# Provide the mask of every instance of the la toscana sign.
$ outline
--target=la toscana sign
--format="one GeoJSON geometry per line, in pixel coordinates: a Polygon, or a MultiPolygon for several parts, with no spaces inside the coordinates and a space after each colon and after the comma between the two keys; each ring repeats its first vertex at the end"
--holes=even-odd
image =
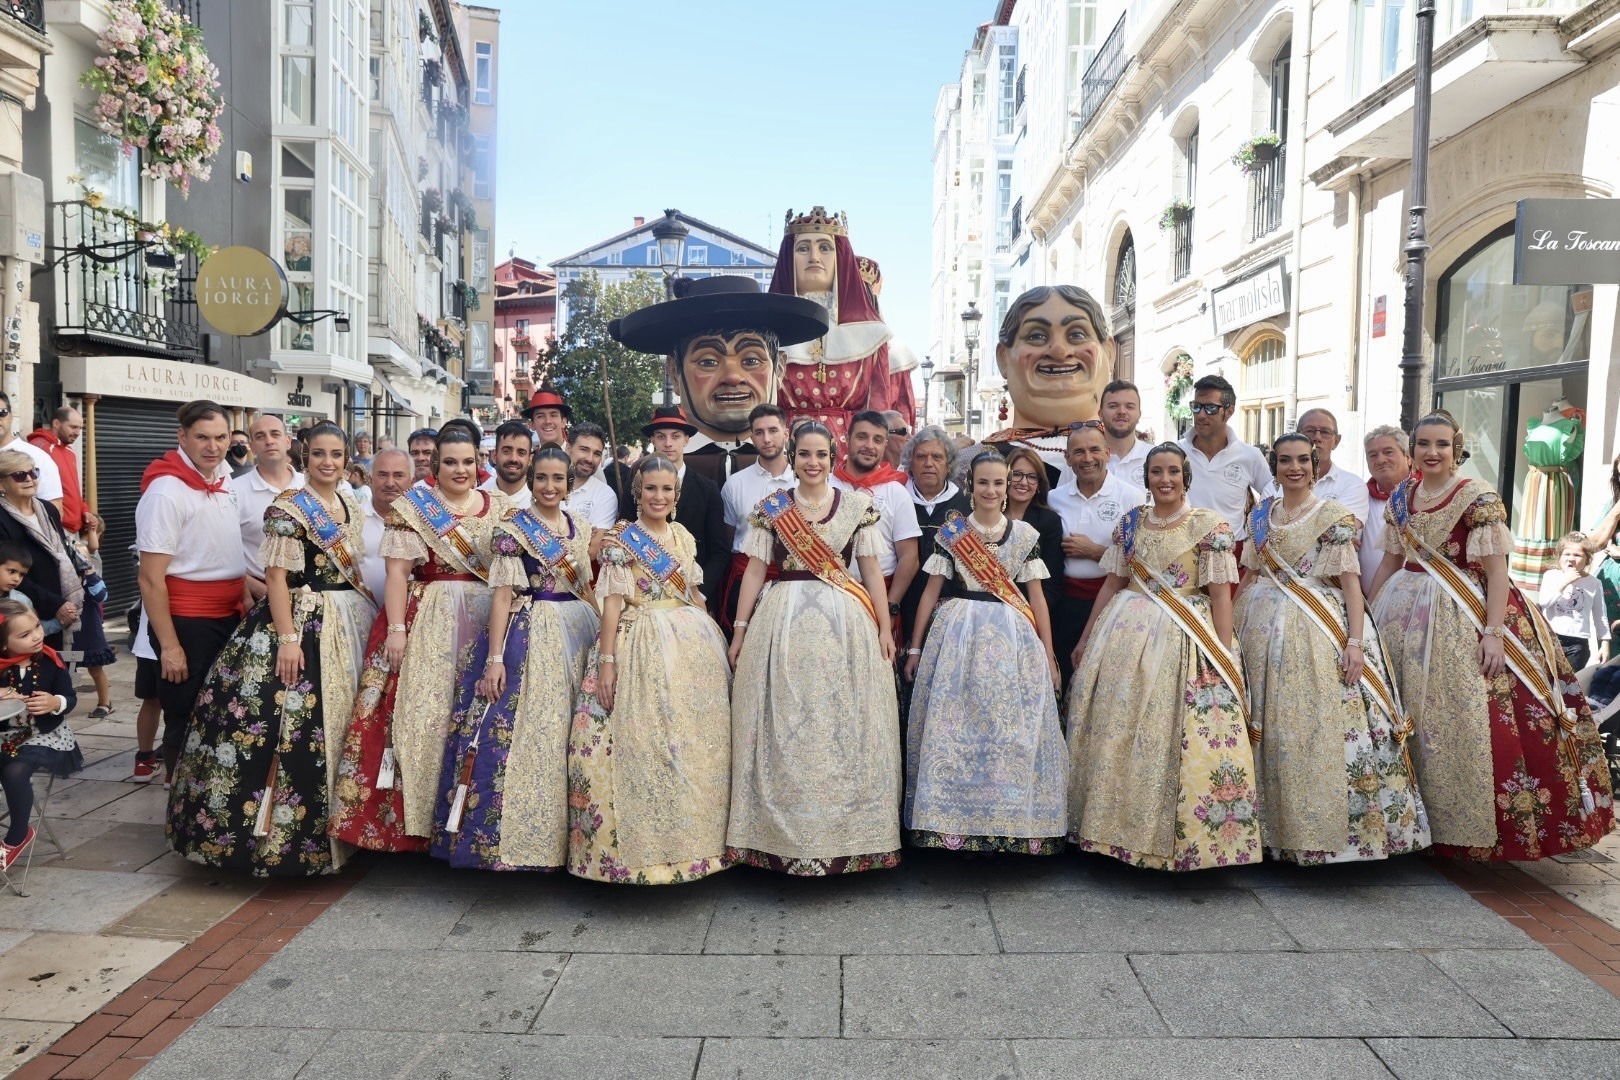
{"type": "Polygon", "coordinates": [[[1525,285],[1573,285],[1620,284],[1620,199],[1527,199],[1518,201],[1515,234],[1514,284],[1525,285]]]}

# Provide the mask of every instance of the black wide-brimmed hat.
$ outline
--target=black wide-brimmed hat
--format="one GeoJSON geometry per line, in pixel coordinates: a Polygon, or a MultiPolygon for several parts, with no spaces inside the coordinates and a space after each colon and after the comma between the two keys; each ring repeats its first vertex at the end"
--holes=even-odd
{"type": "Polygon", "coordinates": [[[698,430],[687,418],[682,408],[678,405],[656,406],[652,420],[641,428],[644,437],[650,438],[653,432],[661,428],[672,428],[684,431],[689,437],[698,434],[698,430]]]}
{"type": "Polygon", "coordinates": [[[637,351],[665,355],[672,354],[677,343],[697,333],[718,329],[759,329],[773,332],[782,347],[801,343],[826,335],[829,323],[825,309],[817,302],[796,296],[763,292],[753,278],[734,275],[721,275],[698,279],[676,278],[676,299],[655,304],[610,322],[608,331],[615,340],[637,351]]]}

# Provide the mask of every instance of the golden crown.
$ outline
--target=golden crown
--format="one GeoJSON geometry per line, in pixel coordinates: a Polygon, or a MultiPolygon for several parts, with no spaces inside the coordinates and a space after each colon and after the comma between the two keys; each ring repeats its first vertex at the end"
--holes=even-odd
{"type": "Polygon", "coordinates": [[[868,287],[876,286],[881,280],[881,272],[876,261],[864,256],[858,256],[857,261],[857,267],[862,279],[868,287]]]}
{"type": "Polygon", "coordinates": [[[807,214],[795,215],[791,208],[785,215],[785,233],[792,235],[807,233],[825,233],[841,236],[847,236],[848,228],[847,215],[842,212],[830,215],[824,207],[817,205],[807,214]]]}

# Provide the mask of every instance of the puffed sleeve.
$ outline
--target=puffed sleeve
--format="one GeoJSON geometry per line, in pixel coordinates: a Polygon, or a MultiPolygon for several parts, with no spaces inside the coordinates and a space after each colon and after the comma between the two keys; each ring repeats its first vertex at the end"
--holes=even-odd
{"type": "Polygon", "coordinates": [[[264,537],[260,549],[260,561],[265,568],[275,567],[292,572],[301,572],[305,569],[304,526],[295,516],[273,502],[264,512],[264,537]]]}
{"type": "Polygon", "coordinates": [[[1234,556],[1235,538],[1229,525],[1222,521],[1198,543],[1198,574],[1200,586],[1219,584],[1236,584],[1239,579],[1237,562],[1234,556]]]}
{"type": "Polygon", "coordinates": [[[1105,573],[1124,578],[1129,576],[1124,549],[1123,524],[1115,527],[1110,544],[1099,562],[1100,569],[1105,573]]]}
{"type": "Polygon", "coordinates": [[[922,573],[949,579],[953,577],[954,562],[947,554],[936,549],[934,553],[929,556],[922,568],[922,573]]]}
{"type": "Polygon", "coordinates": [[[489,572],[489,585],[493,588],[505,586],[521,589],[528,587],[528,574],[521,558],[521,546],[516,538],[503,529],[497,529],[493,535],[491,543],[491,560],[489,572]]]}
{"type": "Polygon", "coordinates": [[[868,504],[854,534],[852,556],[857,559],[865,556],[880,557],[884,548],[883,538],[877,528],[881,520],[881,514],[875,506],[868,504]]]}
{"type": "Polygon", "coordinates": [[[1046,580],[1051,576],[1050,571],[1040,552],[1038,546],[1032,550],[1019,569],[1014,581],[1020,583],[1025,583],[1033,581],[1046,580]]]}
{"type": "Polygon", "coordinates": [[[748,529],[741,551],[744,555],[758,559],[768,565],[772,562],[775,533],[768,519],[756,510],[747,514],[748,529]]]}
{"type": "Polygon", "coordinates": [[[409,526],[398,512],[390,510],[385,522],[385,530],[379,545],[379,555],[386,559],[404,559],[416,566],[427,561],[429,554],[426,543],[416,531],[409,526]]]}
{"type": "MultiPolygon", "coordinates": [[[[1353,514],[1347,513],[1332,524],[1319,538],[1319,548],[1312,572],[1317,577],[1332,577],[1347,573],[1360,574],[1360,560],[1354,542],[1359,531],[1353,514]]],[[[1247,561],[1249,553],[1246,546],[1245,557],[1247,561]]]]}
{"type": "Polygon", "coordinates": [[[1471,505],[1465,515],[1469,529],[1465,555],[1470,560],[1497,555],[1507,556],[1512,550],[1513,542],[1506,525],[1507,518],[1506,509],[1499,495],[1495,492],[1488,491],[1479,495],[1471,505]]]}
{"type": "Polygon", "coordinates": [[[1246,543],[1238,560],[1239,566],[1245,569],[1258,570],[1260,566],[1259,555],[1259,545],[1253,541],[1251,536],[1250,542],[1246,543]]]}
{"type": "Polygon", "coordinates": [[[595,590],[597,597],[618,596],[633,596],[635,592],[634,560],[630,553],[617,542],[604,543],[599,556],[600,568],[595,590]]]}

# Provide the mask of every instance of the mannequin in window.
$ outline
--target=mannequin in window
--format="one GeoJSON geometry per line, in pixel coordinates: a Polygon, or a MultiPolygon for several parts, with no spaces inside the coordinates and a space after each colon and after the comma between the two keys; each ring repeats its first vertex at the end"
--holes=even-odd
{"type": "Polygon", "coordinates": [[[1584,413],[1560,394],[1540,415],[1527,421],[1523,454],[1530,467],[1515,522],[1514,549],[1509,559],[1510,577],[1525,591],[1538,590],[1543,575],[1555,564],[1559,539],[1574,528],[1576,497],[1570,468],[1580,457],[1584,448],[1584,413]]]}

